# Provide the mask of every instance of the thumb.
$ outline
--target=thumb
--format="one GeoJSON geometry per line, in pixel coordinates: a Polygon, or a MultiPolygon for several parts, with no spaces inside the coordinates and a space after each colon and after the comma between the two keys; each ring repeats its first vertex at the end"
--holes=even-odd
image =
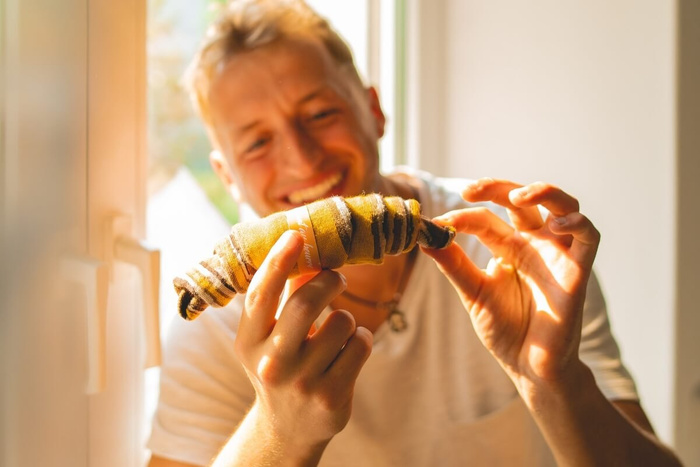
{"type": "Polygon", "coordinates": [[[433,258],[441,272],[446,276],[460,295],[469,300],[474,299],[481,289],[483,280],[483,273],[468,257],[459,245],[453,243],[447,248],[440,250],[429,249],[420,247],[424,253],[433,258]]]}

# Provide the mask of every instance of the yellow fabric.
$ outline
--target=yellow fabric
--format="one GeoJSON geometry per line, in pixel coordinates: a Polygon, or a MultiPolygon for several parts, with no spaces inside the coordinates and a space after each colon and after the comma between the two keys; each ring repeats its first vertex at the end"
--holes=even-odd
{"type": "MultiPolygon", "coordinates": [[[[421,216],[419,203],[415,200],[407,200],[397,197],[383,197],[377,193],[349,198],[333,197],[311,203],[306,206],[317,246],[321,269],[336,269],[345,264],[382,264],[384,254],[396,255],[410,251],[417,243],[432,248],[443,248],[451,243],[455,230],[440,226],[421,216]]],[[[261,219],[235,225],[228,236],[220,241],[216,247],[213,256],[205,260],[182,276],[174,278],[174,285],[179,297],[179,312],[185,319],[193,319],[209,306],[224,306],[238,293],[245,293],[253,275],[261,265],[273,245],[290,226],[286,213],[280,212],[261,219]]],[[[291,276],[300,273],[296,265],[291,276]]]]}
{"type": "Polygon", "coordinates": [[[348,206],[350,210],[352,222],[353,222],[352,229],[353,234],[347,263],[352,264],[372,263],[377,264],[382,263],[382,257],[380,253],[384,250],[379,251],[375,244],[380,241],[380,236],[375,232],[379,223],[376,201],[376,195],[369,195],[367,196],[351,198],[346,200],[348,206]]]}
{"type": "Polygon", "coordinates": [[[316,234],[316,242],[318,246],[319,254],[322,267],[328,269],[333,269],[341,267],[347,261],[348,257],[347,248],[343,241],[343,237],[342,230],[345,229],[348,241],[352,230],[344,225],[348,210],[341,214],[340,209],[332,199],[312,203],[307,206],[314,230],[316,234]]]}

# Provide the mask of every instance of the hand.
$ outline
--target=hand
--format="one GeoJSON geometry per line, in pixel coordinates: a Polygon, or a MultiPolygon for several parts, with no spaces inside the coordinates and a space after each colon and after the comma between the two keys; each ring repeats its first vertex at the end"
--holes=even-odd
{"type": "Polygon", "coordinates": [[[277,441],[297,449],[317,446],[326,442],[343,429],[350,417],[354,384],[360,370],[370,353],[372,344],[372,335],[366,328],[356,327],[354,317],[347,311],[335,310],[317,330],[312,330],[314,322],[323,310],[345,287],[344,277],[334,271],[322,271],[299,287],[284,304],[278,320],[275,316],[286,281],[301,251],[303,240],[297,232],[287,232],[280,238],[252,280],[248,291],[235,345],[237,353],[256,391],[255,409],[277,441]]]}
{"type": "Polygon", "coordinates": [[[423,250],[432,256],[458,292],[480,339],[504,368],[523,395],[537,384],[557,385],[566,380],[568,374],[580,366],[578,352],[586,287],[601,236],[591,222],[580,213],[577,200],[556,187],[539,182],[525,187],[510,182],[483,179],[465,188],[462,196],[469,202],[491,201],[506,207],[513,227],[485,208],[478,207],[454,211],[439,217],[436,221],[453,226],[460,232],[476,235],[490,250],[494,256],[485,271],[477,268],[456,243],[444,250],[423,250]],[[544,221],[537,205],[543,205],[550,213],[544,221]]]}

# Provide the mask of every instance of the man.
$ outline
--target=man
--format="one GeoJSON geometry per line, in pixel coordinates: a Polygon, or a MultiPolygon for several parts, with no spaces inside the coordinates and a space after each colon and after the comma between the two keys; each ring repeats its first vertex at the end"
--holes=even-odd
{"type": "Polygon", "coordinates": [[[445,250],[388,257],[381,266],[351,266],[291,282],[278,314],[278,303],[304,242],[299,233],[283,235],[255,276],[246,296],[238,296],[226,309],[208,310],[194,322],[178,322],[172,330],[163,366],[160,401],[151,439],[152,466],[215,465],[356,465],[360,466],[489,465],[610,465],[676,465],[675,457],[654,435],[609,330],[603,299],[591,270],[600,236],[570,195],[543,183],[526,186],[488,179],[475,182],[441,179],[420,172],[379,174],[377,142],[383,133],[385,120],[375,90],[363,86],[346,45],[313,11],[299,1],[239,1],[232,3],[210,32],[190,72],[191,89],[213,144],[212,167],[238,200],[246,202],[261,216],[329,196],[376,192],[420,200],[424,213],[469,235],[445,250]],[[540,205],[551,213],[542,219],[540,205]]]}

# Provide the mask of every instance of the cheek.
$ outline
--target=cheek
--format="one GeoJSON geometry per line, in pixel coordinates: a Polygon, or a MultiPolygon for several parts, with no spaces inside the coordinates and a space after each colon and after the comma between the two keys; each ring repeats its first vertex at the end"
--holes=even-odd
{"type": "Polygon", "coordinates": [[[373,142],[366,131],[357,124],[349,124],[338,125],[331,129],[328,129],[323,135],[324,146],[330,149],[335,148],[342,150],[356,159],[365,159],[370,158],[374,155],[373,142]]]}

